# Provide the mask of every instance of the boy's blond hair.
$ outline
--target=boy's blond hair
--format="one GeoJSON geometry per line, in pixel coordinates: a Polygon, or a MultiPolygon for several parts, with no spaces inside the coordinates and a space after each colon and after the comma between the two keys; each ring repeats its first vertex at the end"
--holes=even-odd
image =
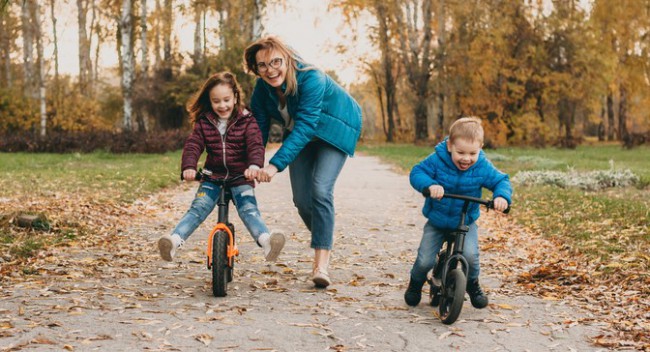
{"type": "Polygon", "coordinates": [[[457,120],[450,126],[449,141],[452,144],[456,139],[460,138],[468,140],[472,142],[478,141],[482,146],[484,141],[484,131],[481,124],[481,120],[476,117],[464,117],[457,120]]]}

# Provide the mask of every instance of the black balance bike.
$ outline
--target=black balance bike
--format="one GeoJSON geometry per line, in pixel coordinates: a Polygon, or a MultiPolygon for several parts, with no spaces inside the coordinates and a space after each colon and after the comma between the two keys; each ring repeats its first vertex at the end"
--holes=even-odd
{"type": "Polygon", "coordinates": [[[232,194],[230,188],[232,182],[244,177],[243,175],[222,179],[216,179],[210,178],[212,172],[208,170],[199,170],[194,178],[198,181],[208,181],[217,185],[221,188],[219,198],[217,202],[218,210],[218,222],[213,228],[208,238],[206,254],[207,256],[207,268],[212,271],[212,289],[214,297],[223,297],[227,295],[227,284],[233,280],[233,275],[235,258],[239,253],[235,240],[235,229],[233,224],[229,222],[229,205],[232,200],[232,194]]]}
{"type": "MultiPolygon", "coordinates": [[[[434,268],[432,277],[427,280],[430,286],[430,306],[438,306],[441,321],[445,324],[453,324],[459,316],[462,309],[467,284],[468,264],[463,255],[464,241],[469,228],[465,223],[466,216],[470,202],[474,202],[485,205],[487,209],[494,209],[494,204],[492,200],[486,200],[479,198],[445,193],[442,197],[464,200],[460,221],[457,228],[446,233],[443,246],[437,256],[437,262],[434,268]]],[[[428,188],[421,193],[426,197],[431,196],[428,188]]],[[[503,213],[509,213],[509,206],[503,213]]]]}

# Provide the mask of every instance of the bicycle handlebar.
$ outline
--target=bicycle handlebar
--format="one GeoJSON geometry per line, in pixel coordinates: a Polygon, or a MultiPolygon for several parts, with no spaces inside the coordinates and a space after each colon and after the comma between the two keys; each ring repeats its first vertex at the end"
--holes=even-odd
{"type": "MultiPolygon", "coordinates": [[[[481,204],[485,206],[489,209],[494,209],[494,200],[485,200],[485,199],[468,196],[453,194],[449,194],[445,193],[442,198],[447,198],[463,200],[467,202],[473,202],[481,204]]],[[[422,192],[423,197],[430,197],[430,192],[428,188],[425,188],[422,192]]],[[[504,214],[508,214],[510,210],[510,205],[503,212],[504,214]]]]}
{"type": "MultiPolygon", "coordinates": [[[[199,169],[196,173],[194,179],[196,181],[202,181],[203,179],[207,179],[211,182],[213,182],[222,185],[229,183],[244,177],[244,174],[240,174],[236,176],[228,178],[212,179],[208,178],[213,174],[210,170],[205,169],[199,169]]],[[[181,174],[181,180],[184,180],[182,173],[181,174]]]]}

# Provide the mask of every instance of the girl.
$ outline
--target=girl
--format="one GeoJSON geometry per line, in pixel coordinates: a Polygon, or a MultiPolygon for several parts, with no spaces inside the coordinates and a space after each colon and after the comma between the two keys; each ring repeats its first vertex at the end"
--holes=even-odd
{"type": "MultiPolygon", "coordinates": [[[[268,229],[261,217],[253,190],[255,177],[263,165],[265,152],[259,127],[252,115],[242,104],[241,89],[234,75],[228,72],[221,72],[210,77],[188,103],[187,110],[194,125],[193,131],[186,141],[183,149],[181,171],[184,180],[195,180],[197,164],[203,150],[208,151],[204,167],[212,172],[213,178],[227,178],[242,174],[246,177],[230,184],[234,203],[241,219],[258,245],[262,247],[267,261],[275,261],[286,241],[281,233],[270,234],[268,229]]],[[[215,208],[221,189],[207,178],[201,183],[190,207],[171,234],[166,234],[159,239],[158,244],[161,257],[165,260],[172,261],[176,251],[215,208]]]]}
{"type": "Polygon", "coordinates": [[[361,109],[357,102],[327,74],[305,63],[292,49],[275,37],[265,37],[251,44],[244,52],[246,70],[258,77],[252,96],[251,107],[262,132],[265,144],[268,138],[272,118],[284,125],[285,135],[282,145],[269,162],[257,175],[257,181],[269,182],[276,173],[283,171],[288,165],[294,203],[303,221],[311,233],[311,246],[315,251],[312,281],[318,287],[326,287],[331,283],[328,272],[328,265],[333,242],[334,222],[334,213],[333,191],[336,180],[348,156],[352,156],[361,131],[361,109]]]}

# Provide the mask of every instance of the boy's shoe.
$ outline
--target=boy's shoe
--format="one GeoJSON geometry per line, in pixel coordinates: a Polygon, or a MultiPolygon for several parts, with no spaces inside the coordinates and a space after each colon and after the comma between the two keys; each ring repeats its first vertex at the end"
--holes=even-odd
{"type": "Polygon", "coordinates": [[[158,246],[162,259],[168,261],[172,261],[176,251],[179,247],[183,245],[184,242],[178,234],[170,235],[166,234],[161,237],[158,242],[158,246]]]}
{"type": "Polygon", "coordinates": [[[422,288],[425,281],[416,281],[411,278],[408,286],[406,291],[404,295],[405,302],[410,306],[416,306],[420,303],[422,294],[422,288]]]}
{"type": "Polygon", "coordinates": [[[474,307],[480,309],[485,308],[488,304],[488,298],[481,288],[478,279],[468,281],[467,287],[467,291],[470,297],[471,303],[474,307]]]}
{"type": "Polygon", "coordinates": [[[268,234],[263,234],[259,237],[258,241],[262,247],[264,251],[266,261],[275,261],[279,255],[285,243],[285,238],[283,234],[278,232],[275,232],[270,235],[268,234]]]}

